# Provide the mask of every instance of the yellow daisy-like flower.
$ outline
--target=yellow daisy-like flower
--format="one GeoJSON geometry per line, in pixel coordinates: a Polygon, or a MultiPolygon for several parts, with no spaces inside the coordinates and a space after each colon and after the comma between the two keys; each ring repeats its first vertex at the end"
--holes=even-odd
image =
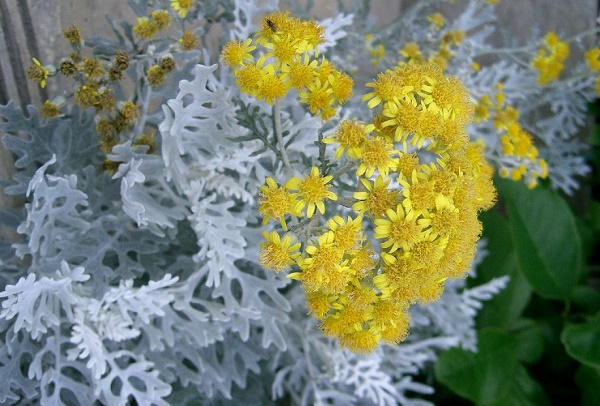
{"type": "Polygon", "coordinates": [[[307,217],[311,218],[317,209],[323,215],[325,212],[324,200],[328,199],[333,201],[337,200],[337,195],[328,189],[332,186],[327,184],[333,179],[333,176],[321,176],[318,167],[312,167],[310,173],[302,179],[295,177],[291,178],[285,185],[286,189],[291,190],[297,190],[298,192],[293,194],[299,198],[294,211],[300,213],[306,206],[307,212],[307,217]]]}
{"type": "Polygon", "coordinates": [[[378,239],[385,239],[385,241],[381,244],[382,248],[389,249],[388,252],[393,253],[401,248],[406,252],[410,250],[414,245],[424,237],[423,232],[423,225],[419,224],[417,214],[411,210],[405,210],[401,204],[398,204],[395,211],[391,208],[386,211],[387,219],[382,218],[375,220],[375,224],[374,237],[378,239]]]}
{"type": "MultiPolygon", "coordinates": [[[[323,116],[323,113],[329,114],[331,110],[333,101],[331,96],[332,90],[328,83],[329,82],[322,82],[318,77],[315,81],[308,85],[306,91],[299,93],[299,101],[302,103],[307,104],[310,112],[316,114],[323,116]]],[[[330,117],[323,117],[323,119],[327,119],[330,117]]]]}
{"type": "Polygon", "coordinates": [[[251,53],[256,47],[252,45],[252,39],[249,38],[242,42],[241,40],[233,40],[228,42],[224,47],[221,53],[222,60],[225,64],[231,67],[236,68],[243,66],[247,63],[254,62],[254,58],[251,53]]]}
{"type": "Polygon", "coordinates": [[[27,74],[28,78],[34,81],[39,83],[41,88],[45,88],[46,83],[46,79],[50,76],[50,72],[48,68],[42,66],[38,59],[32,57],[33,64],[29,68],[27,74]]]}
{"type": "Polygon", "coordinates": [[[261,81],[259,83],[256,92],[256,97],[270,104],[274,104],[278,100],[284,97],[287,92],[288,87],[284,82],[281,75],[277,72],[272,64],[267,64],[262,69],[261,81]]]}
{"type": "Polygon", "coordinates": [[[300,243],[292,243],[291,235],[287,235],[282,239],[277,232],[273,232],[269,233],[263,230],[263,235],[265,242],[260,243],[260,263],[266,268],[274,271],[278,273],[288,268],[292,265],[295,264],[300,255],[298,251],[301,245],[300,243]]]}
{"type": "Polygon", "coordinates": [[[351,158],[358,158],[360,153],[360,149],[367,140],[367,136],[368,132],[365,124],[355,119],[347,119],[341,122],[337,130],[331,135],[323,139],[323,143],[340,143],[335,152],[335,158],[339,160],[344,152],[351,158]]]}
{"type": "Polygon", "coordinates": [[[366,84],[367,87],[372,87],[375,91],[365,94],[362,98],[363,101],[368,101],[367,104],[368,108],[374,108],[382,102],[384,101],[395,100],[402,97],[413,90],[413,88],[402,83],[394,71],[387,70],[386,72],[380,73],[375,81],[366,84]]]}
{"type": "Polygon", "coordinates": [[[362,217],[360,215],[353,220],[349,215],[346,221],[340,216],[335,216],[327,221],[327,223],[330,229],[334,234],[334,242],[336,246],[344,251],[356,250],[360,247],[365,238],[362,226],[362,217]]]}
{"type": "Polygon", "coordinates": [[[335,237],[333,232],[329,231],[319,236],[317,245],[308,245],[305,250],[308,255],[306,258],[299,259],[298,264],[303,272],[295,272],[288,275],[289,278],[302,281],[307,291],[315,291],[322,290],[328,293],[337,293],[341,292],[349,281],[351,276],[350,269],[344,257],[344,251],[334,244],[335,237]]]}
{"type": "Polygon", "coordinates": [[[174,11],[178,12],[178,14],[181,18],[185,18],[188,14],[189,10],[193,5],[194,4],[194,0],[171,0],[171,6],[174,11]]]}
{"type": "Polygon", "coordinates": [[[367,191],[355,192],[352,196],[358,201],[352,205],[352,209],[362,214],[366,213],[377,218],[382,216],[388,208],[395,206],[397,202],[398,189],[389,189],[390,180],[384,180],[383,176],[379,176],[371,183],[369,180],[361,178],[360,180],[367,191]]]}
{"type": "Polygon", "coordinates": [[[235,71],[236,83],[239,87],[242,92],[254,96],[257,94],[259,87],[262,81],[263,71],[255,64],[250,64],[235,71]]]}
{"type": "Polygon", "coordinates": [[[287,225],[284,216],[288,214],[298,215],[294,209],[297,203],[293,195],[290,194],[284,187],[280,187],[270,176],[266,180],[266,184],[260,187],[260,196],[258,201],[259,205],[259,212],[264,216],[263,221],[263,225],[267,223],[271,218],[275,219],[279,219],[281,225],[284,230],[287,231],[287,225]]]}
{"type": "Polygon", "coordinates": [[[289,81],[290,86],[295,89],[300,90],[305,88],[315,80],[315,71],[318,64],[317,60],[311,60],[307,54],[304,54],[301,58],[293,60],[289,64],[285,64],[281,67],[283,72],[282,79],[287,82],[289,81]]]}
{"type": "Polygon", "coordinates": [[[352,97],[353,93],[352,89],[353,87],[353,80],[349,75],[336,71],[329,77],[329,81],[332,91],[332,96],[334,100],[338,103],[343,104],[352,97]]]}
{"type": "Polygon", "coordinates": [[[410,181],[399,178],[398,180],[403,189],[402,193],[404,197],[402,203],[406,210],[412,210],[417,214],[426,213],[428,209],[435,206],[435,202],[436,194],[433,189],[433,184],[427,179],[420,179],[416,171],[412,175],[410,181]]]}
{"type": "Polygon", "coordinates": [[[140,38],[145,39],[153,37],[157,33],[157,28],[153,21],[146,17],[137,17],[137,24],[133,27],[133,31],[135,35],[139,36],[140,38]]]}
{"type": "Polygon", "coordinates": [[[454,206],[448,197],[438,194],[436,197],[435,211],[431,211],[426,214],[424,218],[419,219],[418,223],[425,227],[429,227],[424,231],[427,236],[431,235],[435,237],[440,236],[449,235],[459,229],[460,225],[460,221],[458,209],[454,206]]]}
{"type": "Polygon", "coordinates": [[[383,137],[373,137],[365,141],[362,146],[359,153],[359,158],[361,162],[356,172],[358,176],[371,177],[377,169],[381,176],[386,177],[390,170],[395,170],[397,164],[394,157],[397,153],[393,144],[383,137]]]}

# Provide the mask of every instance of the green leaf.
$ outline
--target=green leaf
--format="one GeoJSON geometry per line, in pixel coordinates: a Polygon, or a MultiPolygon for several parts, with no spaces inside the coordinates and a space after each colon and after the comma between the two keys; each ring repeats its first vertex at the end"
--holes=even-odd
{"type": "Polygon", "coordinates": [[[600,404],[600,391],[597,389],[600,388],[600,368],[594,368],[582,365],[577,371],[575,375],[575,379],[578,385],[581,389],[581,400],[580,405],[585,406],[596,406],[600,404]]]}
{"type": "Polygon", "coordinates": [[[475,353],[458,348],[454,348],[442,353],[435,366],[436,378],[456,393],[479,404],[490,404],[497,400],[506,396],[510,389],[511,381],[518,364],[515,354],[518,344],[515,338],[499,331],[491,330],[480,331],[478,338],[479,353],[475,353]]]}
{"type": "Polygon", "coordinates": [[[592,314],[600,311],[600,291],[597,289],[590,286],[584,285],[578,285],[574,290],[573,299],[573,303],[580,306],[588,312],[588,314],[592,314]]]}
{"type": "Polygon", "coordinates": [[[506,237],[511,234],[508,220],[492,210],[481,214],[480,218],[483,222],[484,236],[488,243],[487,248],[489,252],[477,270],[476,284],[484,283],[495,277],[510,275],[510,280],[505,288],[484,305],[478,316],[478,326],[485,327],[498,327],[507,330],[519,319],[531,296],[531,289],[523,276],[518,272],[516,258],[513,245],[511,239],[506,237]]]}
{"type": "Polygon", "coordinates": [[[596,368],[600,368],[600,312],[585,323],[579,324],[570,324],[565,327],[561,335],[561,340],[565,346],[567,353],[572,357],[584,364],[596,368]]]}
{"type": "Polygon", "coordinates": [[[518,346],[516,356],[518,360],[524,363],[532,364],[538,361],[544,352],[545,341],[543,332],[539,325],[533,320],[523,319],[519,321],[518,325],[515,329],[514,334],[518,342],[518,346]]]}
{"type": "Polygon", "coordinates": [[[458,348],[451,349],[441,354],[434,368],[437,379],[456,393],[480,405],[502,405],[513,404],[538,406],[550,404],[541,386],[529,376],[526,370],[518,361],[519,345],[518,338],[495,329],[487,329],[479,332],[478,337],[479,352],[475,353],[458,348]]]}
{"type": "Polygon", "coordinates": [[[567,300],[571,298],[583,264],[582,246],[573,214],[562,198],[555,193],[541,186],[531,190],[527,189],[523,184],[505,180],[496,183],[507,200],[507,205],[511,227],[511,233],[517,256],[518,267],[536,293],[545,298],[567,300]]]}

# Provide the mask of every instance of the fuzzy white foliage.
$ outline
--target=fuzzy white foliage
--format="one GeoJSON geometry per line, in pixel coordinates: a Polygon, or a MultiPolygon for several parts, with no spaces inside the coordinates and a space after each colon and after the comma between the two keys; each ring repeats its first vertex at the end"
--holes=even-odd
{"type": "Polygon", "coordinates": [[[52,165],[56,163],[56,156],[54,156],[37,170],[29,183],[26,196],[32,196],[31,203],[26,203],[27,218],[17,229],[18,233],[30,235],[27,244],[16,244],[16,255],[22,258],[26,255],[32,255],[35,262],[39,256],[50,256],[57,251],[57,242],[70,239],[74,232],[85,230],[89,227],[89,223],[82,218],[86,215],[83,211],[88,205],[87,195],[77,189],[77,177],[73,175],[61,177],[46,174],[46,170],[52,165]],[[61,226],[56,225],[56,218],[60,218],[61,226]],[[63,224],[69,226],[64,228],[63,224]]]}
{"type": "Polygon", "coordinates": [[[29,274],[26,278],[22,277],[15,285],[8,285],[0,294],[0,298],[6,298],[2,303],[2,310],[0,317],[9,320],[16,318],[13,327],[15,332],[23,329],[30,333],[33,339],[38,339],[51,328],[60,325],[60,315],[56,312],[64,311],[67,319],[73,320],[73,308],[74,302],[73,293],[73,283],[79,283],[89,279],[89,275],[84,275],[84,268],[80,267],[70,270],[69,266],[64,260],[61,264],[61,270],[57,272],[57,278],[43,277],[36,281],[36,274],[29,274]]]}
{"type": "Polygon", "coordinates": [[[353,24],[354,15],[350,14],[343,14],[339,13],[334,17],[325,19],[319,22],[324,29],[324,33],[323,42],[319,44],[318,48],[319,52],[325,52],[330,48],[336,45],[339,40],[347,36],[347,31],[343,28],[353,24]]]}

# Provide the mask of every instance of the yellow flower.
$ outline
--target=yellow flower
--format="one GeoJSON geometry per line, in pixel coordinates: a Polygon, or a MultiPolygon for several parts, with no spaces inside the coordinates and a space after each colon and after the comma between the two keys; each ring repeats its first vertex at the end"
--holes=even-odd
{"type": "Polygon", "coordinates": [[[423,231],[427,236],[431,235],[435,237],[448,235],[458,230],[460,226],[458,209],[453,205],[448,197],[438,194],[435,201],[435,210],[427,212],[424,217],[417,222],[422,226],[429,227],[423,231]]]}
{"type": "Polygon", "coordinates": [[[351,77],[344,73],[335,70],[329,78],[329,83],[331,87],[332,91],[332,96],[334,100],[338,103],[342,104],[352,97],[353,93],[352,89],[353,87],[353,81],[351,77]]]}
{"type": "Polygon", "coordinates": [[[255,96],[260,99],[270,104],[274,104],[274,102],[284,97],[287,91],[287,86],[284,82],[280,74],[277,72],[272,64],[266,64],[261,71],[261,79],[258,85],[255,96]]]}
{"type": "Polygon", "coordinates": [[[251,53],[256,47],[252,45],[252,39],[246,39],[245,41],[237,40],[231,40],[225,45],[221,53],[224,64],[231,67],[236,68],[243,66],[248,62],[253,62],[254,58],[251,53]]]}
{"type": "Polygon", "coordinates": [[[538,78],[538,82],[541,86],[551,81],[557,79],[564,67],[563,63],[569,55],[569,45],[565,42],[560,40],[558,36],[555,32],[551,31],[543,38],[543,43],[545,47],[538,50],[538,54],[533,59],[531,63],[531,67],[539,72],[538,78]]]}
{"type": "Polygon", "coordinates": [[[423,56],[420,49],[418,44],[415,42],[408,42],[399,52],[399,54],[410,60],[422,61],[423,60],[423,56]]]}
{"type": "Polygon", "coordinates": [[[317,167],[312,167],[310,173],[302,179],[295,177],[291,178],[285,185],[286,189],[291,190],[298,190],[298,193],[292,194],[300,199],[297,204],[294,211],[302,211],[306,206],[307,212],[307,217],[311,219],[316,209],[323,215],[325,210],[324,200],[328,199],[333,201],[337,200],[337,195],[328,189],[332,186],[327,184],[333,179],[333,176],[321,176],[317,167]]]}
{"type": "Polygon", "coordinates": [[[171,6],[174,11],[178,12],[178,14],[181,18],[185,18],[186,17],[189,10],[193,5],[194,4],[194,0],[171,0],[171,6]]]}
{"type": "Polygon", "coordinates": [[[589,50],[585,52],[585,58],[587,63],[591,70],[595,71],[600,70],[600,48],[595,48],[589,50]]]}
{"type": "Polygon", "coordinates": [[[375,219],[375,224],[374,237],[378,239],[386,239],[381,245],[382,248],[387,249],[389,253],[393,253],[401,248],[406,252],[410,250],[413,246],[424,237],[423,230],[423,225],[419,224],[418,219],[418,214],[411,210],[405,210],[401,204],[398,204],[395,210],[391,209],[387,209],[386,214],[388,218],[375,219]]]}
{"type": "Polygon", "coordinates": [[[437,30],[441,29],[445,24],[445,19],[444,17],[441,13],[437,12],[430,15],[426,18],[435,28],[437,30]]]}
{"type": "Polygon", "coordinates": [[[184,31],[181,37],[178,41],[181,47],[184,51],[189,51],[194,49],[198,47],[199,36],[195,34],[191,31],[184,31]]]}
{"type": "MultiPolygon", "coordinates": [[[[329,82],[322,82],[318,77],[314,82],[308,85],[306,91],[299,93],[299,101],[302,103],[307,104],[310,112],[316,114],[323,116],[324,112],[327,116],[330,112],[332,107],[332,100],[331,96],[332,90],[328,83],[329,82]]],[[[330,117],[323,117],[323,119],[327,119],[330,117]]]]}
{"type": "Polygon", "coordinates": [[[390,170],[395,170],[397,164],[394,157],[397,153],[393,144],[383,137],[372,137],[364,142],[359,153],[359,158],[361,162],[356,172],[358,176],[372,177],[376,169],[382,177],[386,177],[390,170]]]}
{"type": "Polygon", "coordinates": [[[315,72],[318,62],[317,60],[310,60],[310,57],[306,53],[300,58],[296,59],[287,64],[283,64],[282,69],[283,73],[282,78],[285,82],[289,81],[290,86],[295,89],[300,90],[305,88],[315,80],[315,72]]]}
{"type": "Polygon", "coordinates": [[[353,197],[358,201],[352,205],[352,209],[362,214],[364,213],[376,217],[380,217],[385,213],[388,208],[395,206],[397,202],[398,189],[389,189],[390,180],[384,180],[383,176],[379,176],[371,183],[369,180],[361,178],[360,180],[366,191],[354,192],[353,197]]]}
{"type": "Polygon", "coordinates": [[[49,69],[41,65],[41,64],[36,58],[32,58],[33,64],[29,68],[27,74],[28,78],[34,81],[39,83],[41,88],[45,88],[46,83],[46,79],[51,75],[49,69]]]}
{"type": "Polygon", "coordinates": [[[349,267],[346,260],[344,260],[344,251],[334,244],[334,233],[329,231],[319,236],[317,245],[308,245],[305,250],[308,255],[306,258],[299,259],[298,264],[303,272],[295,272],[288,275],[289,279],[294,279],[302,281],[307,291],[314,291],[323,290],[324,292],[332,294],[342,292],[349,281],[351,276],[349,267]]]}
{"type": "Polygon", "coordinates": [[[262,81],[263,73],[261,69],[257,65],[253,64],[250,64],[235,71],[236,83],[239,87],[241,92],[254,96],[256,96],[260,85],[262,81]]]}
{"type": "Polygon", "coordinates": [[[354,119],[346,119],[340,123],[339,128],[330,136],[324,138],[323,143],[340,143],[335,152],[335,158],[339,160],[343,153],[347,150],[346,154],[352,158],[358,158],[362,145],[366,142],[368,133],[365,124],[354,119]]]}
{"type": "Polygon", "coordinates": [[[138,36],[143,39],[151,38],[156,34],[157,28],[153,21],[146,17],[137,17],[137,24],[133,28],[133,32],[138,36]]]}
{"type": "Polygon", "coordinates": [[[265,242],[260,243],[260,263],[266,268],[278,272],[286,269],[290,266],[296,263],[297,258],[299,258],[300,254],[299,252],[294,252],[300,248],[301,243],[296,243],[292,244],[292,240],[290,235],[286,235],[282,240],[276,232],[268,233],[263,230],[263,235],[265,242]]]}
{"type": "Polygon", "coordinates": [[[279,187],[275,180],[270,177],[266,178],[266,184],[260,187],[260,196],[258,201],[259,207],[259,212],[264,216],[263,221],[263,225],[267,223],[271,218],[275,219],[279,219],[282,228],[287,231],[287,225],[284,216],[290,214],[299,215],[294,209],[297,203],[294,197],[283,187],[279,187]]]}
{"type": "Polygon", "coordinates": [[[358,249],[361,245],[365,238],[362,226],[362,216],[359,216],[354,219],[348,216],[346,222],[341,216],[335,216],[327,221],[327,223],[330,229],[334,234],[334,242],[337,247],[344,251],[348,251],[358,249]]]}
{"type": "Polygon", "coordinates": [[[40,115],[45,118],[47,118],[56,117],[60,115],[60,108],[56,103],[49,101],[51,100],[46,100],[40,109],[40,115]]]}
{"type": "Polygon", "coordinates": [[[408,210],[413,210],[417,214],[425,213],[430,208],[434,207],[436,195],[433,189],[433,184],[426,179],[420,179],[416,171],[413,173],[410,181],[402,179],[398,179],[399,182],[404,188],[402,192],[404,198],[402,202],[403,206],[408,210]]]}
{"type": "Polygon", "coordinates": [[[156,27],[157,30],[161,30],[166,28],[170,26],[171,18],[167,10],[156,10],[151,12],[150,16],[152,21],[156,27]]]}
{"type": "Polygon", "coordinates": [[[365,94],[362,98],[363,101],[368,101],[367,104],[368,108],[373,108],[382,103],[380,102],[398,99],[409,92],[413,90],[413,88],[409,86],[405,86],[399,79],[397,75],[394,71],[387,70],[386,72],[380,73],[375,81],[366,84],[367,87],[372,87],[375,91],[365,94]]]}
{"type": "Polygon", "coordinates": [[[272,42],[268,42],[264,44],[264,47],[271,50],[266,56],[272,56],[276,59],[278,63],[290,63],[295,56],[300,53],[300,42],[290,34],[279,33],[272,38],[272,42]]]}

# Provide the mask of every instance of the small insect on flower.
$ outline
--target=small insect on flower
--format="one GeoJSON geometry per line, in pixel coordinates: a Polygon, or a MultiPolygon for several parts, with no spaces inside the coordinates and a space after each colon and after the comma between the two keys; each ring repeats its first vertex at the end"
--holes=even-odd
{"type": "Polygon", "coordinates": [[[277,28],[275,24],[274,24],[272,20],[268,19],[266,19],[266,22],[268,26],[273,32],[273,33],[277,32],[277,28]]]}

